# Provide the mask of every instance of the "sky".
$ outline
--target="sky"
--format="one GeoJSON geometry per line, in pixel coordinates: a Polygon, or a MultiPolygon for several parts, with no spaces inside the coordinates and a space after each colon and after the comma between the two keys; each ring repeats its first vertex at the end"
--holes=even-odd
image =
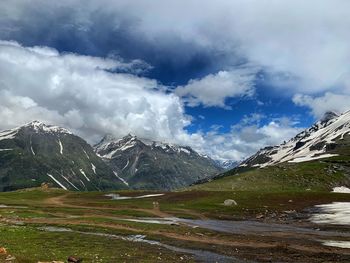
{"type": "Polygon", "coordinates": [[[326,111],[344,112],[350,108],[350,2],[346,0],[218,0],[214,1],[204,0],[62,0],[58,1],[36,0],[2,0],[0,7],[0,129],[8,129],[35,120],[66,127],[93,144],[108,132],[119,138],[129,133],[145,138],[189,146],[218,160],[240,161],[265,146],[278,144],[289,139],[322,117],[326,111]]]}

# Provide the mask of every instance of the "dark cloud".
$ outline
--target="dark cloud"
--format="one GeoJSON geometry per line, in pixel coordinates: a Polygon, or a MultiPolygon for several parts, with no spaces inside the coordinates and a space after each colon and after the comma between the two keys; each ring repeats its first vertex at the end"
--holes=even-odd
{"type": "Polygon", "coordinates": [[[62,4],[55,4],[45,1],[14,1],[10,3],[1,3],[0,7],[11,6],[17,11],[4,8],[0,12],[2,16],[0,20],[0,39],[7,40],[14,40],[27,46],[39,45],[52,47],[61,52],[71,52],[80,54],[105,57],[106,56],[118,56],[126,60],[141,59],[154,67],[146,76],[157,79],[166,85],[175,85],[184,84],[190,79],[202,77],[214,71],[222,70],[226,63],[222,63],[228,59],[225,53],[199,45],[195,42],[184,38],[173,32],[165,33],[160,36],[150,36],[148,32],[141,29],[142,18],[123,12],[122,8],[115,4],[113,9],[95,4],[91,0],[89,5],[84,5],[85,1],[71,1],[71,5],[66,1],[62,1],[62,4]]]}

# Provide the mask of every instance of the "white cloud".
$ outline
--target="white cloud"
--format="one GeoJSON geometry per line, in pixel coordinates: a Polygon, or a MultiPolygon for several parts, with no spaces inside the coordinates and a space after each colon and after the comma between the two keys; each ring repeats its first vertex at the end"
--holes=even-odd
{"type": "MultiPolygon", "coordinates": [[[[54,25],[61,30],[65,28],[71,29],[75,28],[82,37],[82,41],[94,41],[86,36],[90,30],[95,30],[99,26],[94,24],[98,16],[110,18],[111,30],[124,28],[151,45],[163,46],[167,45],[176,48],[176,41],[180,40],[189,43],[194,43],[216,53],[221,53],[228,57],[242,57],[253,63],[264,68],[275,76],[280,74],[289,76],[286,81],[288,89],[302,93],[309,94],[333,89],[344,77],[349,75],[350,39],[348,32],[350,24],[350,17],[348,13],[350,2],[346,0],[321,1],[317,0],[288,0],[284,1],[276,0],[224,0],[212,1],[184,0],[175,1],[159,0],[148,1],[144,0],[129,1],[125,0],[62,0],[58,2],[42,0],[14,0],[10,1],[2,1],[0,5],[0,31],[5,35],[15,35],[20,26],[27,26],[31,29],[45,25],[45,19],[53,17],[53,21],[60,21],[54,25]],[[131,26],[126,21],[134,21],[131,26]]],[[[273,78],[281,88],[285,85],[273,78]]],[[[183,50],[184,57],[187,53],[183,50]]]]}
{"type": "Polygon", "coordinates": [[[65,126],[92,140],[108,132],[121,136],[131,132],[143,137],[153,137],[154,139],[173,140],[185,133],[183,129],[190,122],[184,113],[181,102],[177,96],[164,93],[156,81],[128,74],[116,73],[110,73],[106,71],[128,67],[131,63],[124,63],[116,60],[70,54],[59,54],[56,50],[45,47],[35,47],[31,48],[23,47],[17,43],[0,41],[0,101],[1,129],[12,127],[36,119],[65,126]]]}
{"type": "Polygon", "coordinates": [[[201,104],[205,106],[211,106],[226,107],[225,102],[226,99],[232,97],[237,97],[250,96],[254,94],[254,82],[256,71],[254,68],[239,68],[229,71],[221,71],[215,74],[210,74],[201,79],[190,80],[188,84],[184,86],[176,87],[175,93],[184,99],[184,100],[188,105],[193,107],[201,104]]]}
{"type": "Polygon", "coordinates": [[[166,1],[162,0],[149,2],[144,0],[134,1],[109,1],[105,0],[96,5],[104,5],[125,13],[139,21],[133,29],[139,32],[146,32],[149,42],[162,45],[162,40],[171,35],[177,36],[186,41],[193,42],[214,52],[221,52],[229,56],[246,58],[249,62],[262,67],[273,75],[289,76],[282,81],[276,82],[279,88],[310,94],[321,92],[332,89],[346,76],[350,74],[349,62],[350,56],[350,36],[348,32],[350,25],[350,17],[348,13],[350,9],[350,2],[346,0],[323,1],[315,0],[291,0],[287,1],[273,0],[268,1],[260,0],[236,0],[200,1],[195,0],[179,1],[166,1]]]}
{"type": "Polygon", "coordinates": [[[350,105],[349,101],[350,101],[350,94],[337,94],[328,92],[323,95],[314,97],[312,96],[297,94],[293,97],[293,102],[300,106],[305,106],[311,108],[313,114],[316,118],[320,118],[328,111],[334,111],[340,113],[345,112],[343,111],[349,110],[350,105]]]}
{"type": "MultiPolygon", "coordinates": [[[[34,32],[33,28],[45,28],[45,19],[59,22],[52,25],[58,28],[57,32],[75,29],[82,43],[90,43],[94,48],[96,39],[89,38],[98,28],[96,17],[109,17],[110,30],[117,29],[128,31],[143,43],[158,47],[171,46],[167,50],[176,49],[178,41],[189,44],[189,48],[209,50],[213,54],[222,54],[227,60],[236,62],[241,59],[262,68],[270,74],[269,81],[278,89],[283,89],[283,94],[292,96],[296,93],[312,95],[328,92],[339,94],[349,94],[349,89],[350,69],[349,65],[350,53],[350,36],[348,32],[350,25],[350,1],[346,0],[321,1],[317,0],[291,0],[287,1],[273,0],[222,0],[214,1],[182,0],[176,1],[156,0],[152,1],[142,0],[131,1],[125,0],[114,1],[110,0],[62,0],[57,2],[42,0],[14,0],[0,2],[0,31],[5,37],[34,32]]],[[[226,97],[242,95],[250,91],[251,79],[237,80],[235,70],[228,69],[237,65],[233,63],[222,68],[222,72],[192,81],[177,91],[180,95],[187,97],[189,105],[224,106],[226,97]]],[[[182,62],[188,54],[187,50],[180,50],[174,59],[182,62]]]]}
{"type": "Polygon", "coordinates": [[[191,137],[187,143],[197,149],[204,153],[206,153],[216,159],[223,160],[229,160],[240,161],[253,154],[260,149],[267,146],[277,145],[292,138],[304,128],[294,126],[299,122],[295,120],[285,117],[272,119],[266,116],[255,114],[246,116],[237,124],[232,126],[230,132],[224,133],[220,132],[220,126],[213,126],[210,132],[199,132],[191,137]],[[259,124],[264,119],[264,124],[259,124]]]}

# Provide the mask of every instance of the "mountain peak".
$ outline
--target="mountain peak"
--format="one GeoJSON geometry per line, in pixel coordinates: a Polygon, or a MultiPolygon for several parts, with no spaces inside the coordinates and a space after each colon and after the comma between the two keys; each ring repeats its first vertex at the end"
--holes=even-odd
{"type": "Polygon", "coordinates": [[[335,150],[345,137],[350,135],[350,110],[340,115],[334,112],[326,112],[323,118],[311,127],[301,132],[287,142],[273,147],[266,147],[244,161],[239,165],[242,167],[246,166],[255,167],[262,167],[284,162],[292,162],[290,163],[303,162],[336,156],[339,154],[335,150]]]}
{"type": "Polygon", "coordinates": [[[333,111],[327,111],[323,116],[320,121],[323,122],[328,122],[328,121],[333,119],[339,117],[339,114],[333,111]]]}
{"type": "Polygon", "coordinates": [[[109,134],[107,134],[102,138],[100,142],[105,142],[103,143],[110,142],[117,140],[115,136],[111,134],[107,133],[109,134]]]}
{"type": "Polygon", "coordinates": [[[35,131],[35,132],[52,133],[59,133],[72,134],[70,131],[64,128],[58,126],[50,125],[49,125],[37,120],[34,120],[25,125],[21,127],[19,127],[19,129],[24,128],[29,128],[35,131]]]}

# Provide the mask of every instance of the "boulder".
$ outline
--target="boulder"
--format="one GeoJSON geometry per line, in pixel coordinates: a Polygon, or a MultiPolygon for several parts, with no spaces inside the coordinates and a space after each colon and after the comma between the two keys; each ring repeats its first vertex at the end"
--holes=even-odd
{"type": "Polygon", "coordinates": [[[3,247],[0,247],[0,255],[6,255],[7,254],[7,250],[3,247]]]}
{"type": "Polygon", "coordinates": [[[224,205],[227,206],[237,205],[237,202],[235,200],[231,199],[228,199],[224,201],[224,205]]]}
{"type": "Polygon", "coordinates": [[[83,261],[82,259],[77,258],[73,256],[69,256],[71,257],[68,257],[68,262],[71,263],[79,263],[83,261]]]}

